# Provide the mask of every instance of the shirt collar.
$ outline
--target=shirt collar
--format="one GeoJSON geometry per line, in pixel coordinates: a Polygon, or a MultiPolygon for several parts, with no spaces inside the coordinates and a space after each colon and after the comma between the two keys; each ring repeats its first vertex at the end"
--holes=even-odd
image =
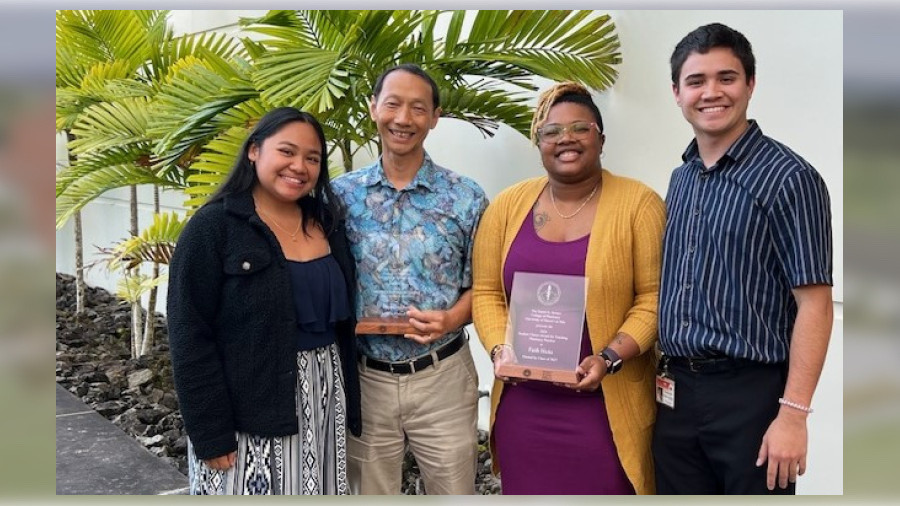
{"type": "MultiPolygon", "coordinates": [[[[412,189],[418,186],[421,186],[431,191],[435,190],[437,183],[437,171],[433,162],[427,152],[425,152],[423,163],[410,183],[405,189],[412,189]]],[[[380,155],[377,161],[362,179],[362,183],[366,186],[373,186],[377,184],[381,184],[390,187],[394,187],[386,177],[382,163],[382,158],[380,155]]]]}
{"type": "Polygon", "coordinates": [[[252,191],[247,191],[225,195],[223,199],[224,206],[226,210],[232,213],[245,218],[252,216],[255,212],[255,203],[252,195],[252,191]]]}
{"type": "MultiPolygon", "coordinates": [[[[725,153],[722,158],[728,158],[735,161],[739,161],[742,158],[746,157],[753,147],[757,145],[759,140],[764,136],[755,119],[750,119],[748,122],[748,127],[734,143],[729,148],[725,153]]],[[[696,138],[694,138],[682,155],[682,159],[685,163],[700,159],[699,150],[696,138]]]]}

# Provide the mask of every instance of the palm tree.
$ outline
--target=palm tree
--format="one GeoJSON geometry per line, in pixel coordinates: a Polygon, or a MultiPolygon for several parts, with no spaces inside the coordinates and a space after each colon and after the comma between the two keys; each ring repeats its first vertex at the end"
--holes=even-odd
{"type": "MultiPolygon", "coordinates": [[[[140,235],[130,237],[109,248],[100,248],[100,262],[105,263],[108,269],[114,271],[119,270],[130,272],[142,263],[151,263],[155,266],[168,264],[174,250],[174,246],[187,221],[174,212],[164,213],[157,212],[153,218],[153,223],[142,231],[140,235]]],[[[153,294],[158,286],[168,278],[155,269],[151,276],[140,275],[123,276],[118,284],[117,295],[131,305],[133,312],[141,312],[140,302],[145,293],[153,294]]],[[[148,354],[154,345],[153,312],[148,310],[147,320],[143,330],[143,337],[139,339],[132,339],[132,355],[136,357],[148,354]],[[148,327],[152,332],[147,332],[148,327]]],[[[132,320],[132,336],[142,336],[142,330],[137,320],[132,320]]]]}
{"type": "MultiPolygon", "coordinates": [[[[239,51],[240,45],[223,34],[195,35],[175,38],[167,22],[168,11],[57,11],[57,130],[69,133],[70,165],[56,176],[57,229],[92,200],[115,188],[131,187],[131,237],[140,235],[137,220],[137,185],[153,184],[155,196],[159,187],[184,188],[184,169],[179,160],[158,161],[153,155],[154,140],[148,130],[152,99],[166,79],[186,61],[201,61],[204,55],[227,58],[239,51]]],[[[142,327],[139,300],[133,311],[133,350],[136,355],[148,348],[140,343],[152,343],[154,331],[152,315],[155,309],[156,292],[154,283],[150,292],[147,325],[142,327]]],[[[140,276],[138,264],[130,264],[125,276],[140,276]]],[[[158,274],[159,266],[154,262],[154,277],[158,274]]],[[[158,214],[158,199],[154,197],[154,207],[158,214]]],[[[79,274],[83,267],[75,266],[79,274]]]]}
{"type": "Polygon", "coordinates": [[[258,34],[262,40],[243,39],[251,64],[245,67],[198,65],[187,67],[161,89],[151,128],[163,136],[155,150],[160,159],[178,159],[198,152],[196,162],[190,167],[187,207],[201,205],[226,175],[251,125],[271,107],[289,105],[310,111],[323,122],[329,142],[329,154],[340,154],[343,169],[332,168],[333,173],[352,170],[353,156],[362,148],[376,154],[379,148],[376,128],[369,119],[368,102],[378,75],[386,68],[405,61],[419,64],[440,84],[443,115],[470,123],[487,136],[492,136],[502,123],[527,136],[532,112],[528,103],[536,86],[533,79],[574,80],[599,91],[611,85],[618,76],[614,66],[620,62],[618,38],[608,16],[587,11],[401,11],[271,11],[262,17],[241,19],[244,30],[258,34]]]}
{"type": "Polygon", "coordinates": [[[131,75],[143,60],[141,41],[138,35],[144,32],[143,28],[157,26],[160,18],[147,12],[126,14],[112,11],[56,11],[56,129],[67,134],[69,159],[65,170],[57,176],[56,192],[57,200],[57,229],[71,216],[75,216],[76,262],[76,288],[77,312],[83,311],[83,254],[80,207],[67,205],[72,198],[72,189],[78,190],[78,181],[85,172],[97,167],[98,161],[89,156],[79,160],[75,147],[79,141],[79,134],[74,131],[95,105],[116,98],[121,90],[115,89],[115,83],[121,83],[131,75]],[[64,216],[59,216],[62,209],[64,216]]]}

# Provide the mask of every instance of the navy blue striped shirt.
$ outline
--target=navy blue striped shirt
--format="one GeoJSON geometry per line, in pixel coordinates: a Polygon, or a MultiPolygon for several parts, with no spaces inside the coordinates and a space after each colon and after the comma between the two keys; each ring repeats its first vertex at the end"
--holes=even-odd
{"type": "Polygon", "coordinates": [[[784,145],[764,135],[755,121],[751,120],[747,130],[712,167],[704,168],[695,139],[682,156],[684,163],[673,172],[666,199],[667,221],[665,232],[659,313],[659,342],[662,352],[671,356],[726,356],[768,363],[787,361],[789,342],[798,310],[791,288],[814,284],[832,284],[832,238],[829,194],[823,179],[809,163],[784,145]]]}

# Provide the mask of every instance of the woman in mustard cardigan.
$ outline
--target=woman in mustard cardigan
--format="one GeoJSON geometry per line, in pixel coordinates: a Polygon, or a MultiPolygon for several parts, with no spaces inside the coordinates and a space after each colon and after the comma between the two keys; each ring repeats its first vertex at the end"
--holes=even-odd
{"type": "Polygon", "coordinates": [[[663,202],[653,190],[635,180],[615,175],[601,167],[600,159],[605,139],[601,114],[585,88],[575,83],[560,83],[541,94],[532,124],[532,138],[539,148],[547,176],[522,181],[499,194],[482,217],[474,245],[473,317],[478,335],[494,362],[496,376],[492,393],[491,440],[493,471],[501,477],[504,494],[650,494],[655,491],[650,442],[656,410],[654,395],[655,359],[653,348],[657,334],[657,304],[665,211],[663,202]],[[512,350],[505,341],[512,276],[516,271],[581,276],[588,278],[586,313],[577,384],[567,385],[535,381],[513,381],[497,374],[498,365],[512,360],[512,350]]]}

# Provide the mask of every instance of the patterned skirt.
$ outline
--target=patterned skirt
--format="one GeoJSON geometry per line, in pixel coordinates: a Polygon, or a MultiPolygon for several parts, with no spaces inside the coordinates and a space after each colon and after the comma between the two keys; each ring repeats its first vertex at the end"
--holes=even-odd
{"type": "Polygon", "coordinates": [[[198,495],[348,495],[346,456],[346,403],[340,361],[335,344],[317,349],[297,352],[298,372],[296,390],[298,413],[298,434],[280,437],[263,437],[237,432],[237,456],[235,466],[227,470],[213,470],[195,456],[192,446],[188,440],[188,458],[190,494],[198,495]]]}

